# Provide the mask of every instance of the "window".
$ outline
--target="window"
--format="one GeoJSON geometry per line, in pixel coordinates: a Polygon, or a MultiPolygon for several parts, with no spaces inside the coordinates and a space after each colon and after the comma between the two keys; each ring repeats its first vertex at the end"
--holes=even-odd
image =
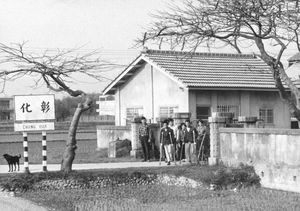
{"type": "Polygon", "coordinates": [[[9,101],[0,101],[0,108],[3,109],[9,109],[9,101]]]}
{"type": "Polygon", "coordinates": [[[236,118],[240,115],[239,106],[235,105],[218,105],[217,108],[217,112],[229,113],[233,113],[235,118],[236,118]]]}
{"type": "Polygon", "coordinates": [[[197,119],[208,120],[208,118],[210,115],[210,107],[205,107],[197,106],[196,111],[196,113],[197,119]]]}
{"type": "Polygon", "coordinates": [[[169,118],[173,117],[174,113],[178,111],[178,107],[176,106],[162,106],[164,107],[160,107],[159,110],[159,116],[165,118],[169,118]]]}
{"type": "Polygon", "coordinates": [[[271,124],[274,122],[274,114],[273,109],[272,109],[263,108],[259,109],[259,118],[265,121],[264,122],[264,123],[271,124]]]}
{"type": "Polygon", "coordinates": [[[6,120],[10,120],[10,113],[8,112],[0,112],[0,119],[1,121],[6,120]]]}
{"type": "Polygon", "coordinates": [[[127,120],[131,120],[135,117],[138,116],[142,116],[143,114],[143,107],[133,107],[131,108],[127,108],[126,111],[126,118],[127,120]]]}

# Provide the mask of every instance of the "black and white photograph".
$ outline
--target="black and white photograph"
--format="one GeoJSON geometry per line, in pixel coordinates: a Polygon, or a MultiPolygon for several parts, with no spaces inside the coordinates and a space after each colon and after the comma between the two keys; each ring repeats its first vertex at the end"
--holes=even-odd
{"type": "Polygon", "coordinates": [[[215,211],[253,211],[290,211],[300,210],[300,0],[292,0],[9,0],[0,0],[0,211],[215,211]]]}

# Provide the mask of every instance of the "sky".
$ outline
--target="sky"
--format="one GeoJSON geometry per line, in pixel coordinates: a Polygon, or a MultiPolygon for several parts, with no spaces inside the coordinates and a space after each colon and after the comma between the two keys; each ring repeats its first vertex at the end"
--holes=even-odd
{"type": "MultiPolygon", "coordinates": [[[[163,10],[167,8],[167,4],[176,0],[8,0],[0,0],[0,42],[6,44],[27,42],[26,49],[30,52],[41,53],[47,49],[61,49],[66,50],[80,47],[79,53],[84,53],[95,50],[99,51],[101,56],[105,59],[115,61],[119,64],[125,65],[132,61],[140,52],[141,48],[133,48],[135,39],[141,36],[145,29],[153,20],[150,14],[154,13],[158,10],[163,10]]],[[[5,92],[0,95],[3,96],[49,93],[49,90],[45,86],[39,87],[35,87],[35,82],[30,78],[23,78],[20,80],[14,81],[6,84],[5,92]]],[[[76,78],[71,88],[79,89],[89,92],[101,92],[110,81],[101,82],[87,78],[76,78]]],[[[105,72],[106,76],[112,79],[124,68],[118,68],[113,71],[105,72]]],[[[292,50],[284,55],[285,59],[293,55],[296,51],[292,50]]],[[[228,52],[228,49],[216,49],[217,52],[221,51],[228,52]]],[[[250,53],[254,50],[250,48],[245,51],[250,53]]]]}
{"type": "MultiPolygon", "coordinates": [[[[151,18],[150,14],[166,6],[166,0],[59,0],[0,0],[1,5],[0,12],[0,42],[7,44],[26,42],[26,50],[37,53],[42,52],[46,49],[67,49],[80,48],[79,53],[84,53],[95,50],[99,51],[101,56],[107,60],[111,60],[116,61],[120,64],[127,64],[137,56],[141,49],[133,47],[135,43],[134,40],[141,35],[145,27],[151,22],[151,18]]],[[[43,87],[34,87],[34,82],[29,78],[24,79],[8,83],[2,96],[42,93],[48,92],[47,88],[43,87]]],[[[81,89],[87,92],[100,92],[109,81],[101,82],[87,78],[87,84],[82,78],[75,81],[72,87],[81,89]]],[[[115,71],[109,72],[110,78],[113,78],[120,69],[115,71]]]]}

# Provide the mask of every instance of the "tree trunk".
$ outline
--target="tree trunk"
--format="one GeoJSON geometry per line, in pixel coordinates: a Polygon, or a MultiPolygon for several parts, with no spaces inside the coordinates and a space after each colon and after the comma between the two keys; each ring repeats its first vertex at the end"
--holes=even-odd
{"type": "Polygon", "coordinates": [[[78,126],[79,121],[82,113],[87,110],[91,107],[92,102],[90,98],[87,98],[85,102],[86,103],[79,103],[77,108],[76,109],[71,122],[69,129],[68,138],[66,142],[66,146],[61,164],[61,171],[63,171],[66,173],[68,173],[72,171],[72,164],[74,160],[75,156],[75,150],[77,149],[76,134],[78,126]]]}

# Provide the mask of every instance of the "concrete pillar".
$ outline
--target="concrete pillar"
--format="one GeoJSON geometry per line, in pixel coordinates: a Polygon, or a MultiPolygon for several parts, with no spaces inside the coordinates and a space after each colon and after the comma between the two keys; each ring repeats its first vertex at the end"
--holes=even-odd
{"type": "Polygon", "coordinates": [[[216,91],[212,91],[211,100],[211,112],[217,112],[218,98],[217,92],[216,91]]]}
{"type": "Polygon", "coordinates": [[[141,144],[139,140],[139,136],[138,131],[141,124],[141,123],[136,122],[132,122],[131,125],[131,141],[132,149],[130,153],[130,155],[136,158],[141,158],[142,154],[142,149],[141,144]]]}
{"type": "Polygon", "coordinates": [[[188,110],[190,113],[190,117],[191,119],[195,119],[197,118],[196,113],[196,104],[197,106],[196,97],[196,92],[192,91],[190,91],[189,94],[189,110],[188,110]]]}
{"type": "Polygon", "coordinates": [[[208,121],[210,126],[210,156],[208,161],[209,165],[217,165],[220,159],[220,139],[219,128],[225,126],[226,119],[227,118],[216,115],[212,117],[209,117],[208,121]]]}
{"type": "Polygon", "coordinates": [[[250,116],[250,93],[247,91],[242,91],[241,94],[240,102],[241,108],[241,115],[244,116],[250,116]]]}

